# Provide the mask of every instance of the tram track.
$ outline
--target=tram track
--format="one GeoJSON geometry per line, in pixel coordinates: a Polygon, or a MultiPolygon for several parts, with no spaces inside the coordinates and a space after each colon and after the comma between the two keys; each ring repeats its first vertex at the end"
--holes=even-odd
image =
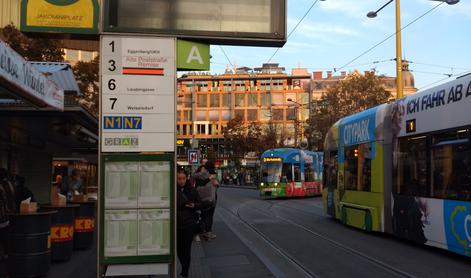
{"type": "Polygon", "coordinates": [[[260,231],[252,224],[250,223],[241,216],[239,211],[241,207],[237,207],[236,213],[223,206],[222,208],[236,217],[243,223],[252,231],[262,238],[267,243],[281,256],[292,263],[304,273],[306,277],[319,278],[320,276],[307,268],[300,262],[296,258],[292,256],[284,250],[272,240],[260,231]]]}
{"type": "MultiPolygon", "coordinates": [[[[273,215],[261,211],[264,210],[256,206],[254,207],[246,203],[245,203],[243,208],[248,208],[257,213],[271,218],[275,217],[276,219],[305,231],[319,239],[323,240],[336,247],[360,259],[376,266],[381,269],[388,272],[393,275],[399,277],[416,277],[416,276],[374,258],[364,253],[354,249],[346,245],[310,229],[307,227],[277,214],[278,213],[272,209],[278,205],[274,201],[270,201],[269,211],[273,212],[273,215]]],[[[268,241],[272,241],[270,239],[255,227],[255,225],[249,223],[241,216],[239,211],[242,207],[237,208],[237,217],[257,233],[268,241]]],[[[294,258],[289,254],[282,250],[286,257],[304,269],[308,269],[308,273],[314,273],[294,258]]],[[[285,208],[303,212],[307,214],[314,214],[287,206],[280,206],[285,208]]],[[[273,241],[271,245],[278,246],[273,241]]],[[[319,274],[314,274],[317,275],[311,277],[319,277],[319,274]]],[[[279,245],[277,248],[280,249],[279,245]]]]}

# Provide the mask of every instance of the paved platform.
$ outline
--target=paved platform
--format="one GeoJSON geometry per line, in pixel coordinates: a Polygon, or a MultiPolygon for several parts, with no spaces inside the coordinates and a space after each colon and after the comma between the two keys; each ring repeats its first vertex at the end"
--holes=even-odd
{"type": "Polygon", "coordinates": [[[193,242],[192,251],[192,259],[190,267],[189,277],[194,278],[215,278],[226,277],[230,278],[235,277],[274,277],[266,267],[258,258],[232,231],[224,222],[221,218],[220,214],[215,213],[213,231],[217,236],[215,240],[207,241],[193,242]]]}

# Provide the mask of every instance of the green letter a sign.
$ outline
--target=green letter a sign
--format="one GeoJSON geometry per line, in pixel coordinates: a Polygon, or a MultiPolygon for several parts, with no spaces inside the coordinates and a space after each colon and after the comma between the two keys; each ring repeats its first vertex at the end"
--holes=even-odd
{"type": "Polygon", "coordinates": [[[210,63],[209,44],[207,44],[178,39],[177,44],[177,70],[210,70],[210,63]]]}

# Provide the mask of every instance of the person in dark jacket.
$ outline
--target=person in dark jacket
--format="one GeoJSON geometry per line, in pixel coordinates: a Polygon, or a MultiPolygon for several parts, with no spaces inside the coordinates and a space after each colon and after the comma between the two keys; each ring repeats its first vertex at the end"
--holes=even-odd
{"type": "Polygon", "coordinates": [[[191,247],[194,235],[197,233],[197,225],[198,217],[196,210],[201,209],[204,205],[199,200],[197,191],[189,182],[187,174],[184,170],[180,169],[177,173],[177,251],[177,255],[182,266],[182,271],[180,275],[184,277],[188,277],[191,258],[191,247]]]}

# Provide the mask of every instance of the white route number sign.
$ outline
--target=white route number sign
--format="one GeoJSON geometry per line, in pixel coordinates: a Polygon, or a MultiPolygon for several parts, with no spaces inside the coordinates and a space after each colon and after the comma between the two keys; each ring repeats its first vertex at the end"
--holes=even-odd
{"type": "Polygon", "coordinates": [[[176,47],[176,40],[172,38],[158,38],[123,36],[102,36],[101,43],[101,144],[102,152],[127,152],[158,151],[175,152],[175,121],[176,47]]]}

